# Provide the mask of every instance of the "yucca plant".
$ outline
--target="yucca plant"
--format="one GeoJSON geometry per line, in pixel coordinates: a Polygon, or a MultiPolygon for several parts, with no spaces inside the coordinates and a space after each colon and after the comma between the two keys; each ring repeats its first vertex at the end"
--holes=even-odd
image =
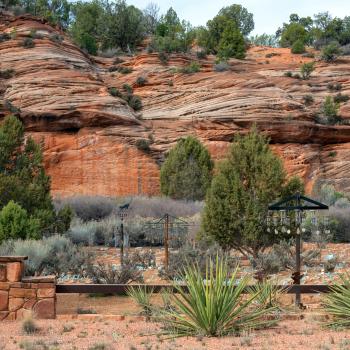
{"type": "Polygon", "coordinates": [[[153,288],[149,291],[146,286],[130,286],[127,290],[127,295],[131,297],[142,309],[142,314],[143,314],[147,316],[151,316],[152,314],[152,309],[151,298],[153,294],[153,288]]]}
{"type": "Polygon", "coordinates": [[[282,310],[279,301],[282,296],[288,291],[288,287],[281,289],[278,285],[278,280],[266,279],[261,282],[259,282],[248,289],[250,295],[256,295],[254,302],[256,304],[266,308],[274,307],[278,310],[282,310]]]}
{"type": "Polygon", "coordinates": [[[322,301],[325,311],[327,315],[331,316],[331,320],[327,321],[326,326],[334,328],[350,328],[350,274],[341,274],[340,277],[340,282],[334,284],[331,288],[331,292],[325,295],[322,301]]]}
{"type": "Polygon", "coordinates": [[[238,267],[229,277],[228,268],[228,264],[226,259],[220,259],[217,255],[215,263],[210,258],[207,263],[205,280],[197,264],[190,266],[184,268],[182,278],[186,283],[188,291],[185,291],[179,284],[173,284],[177,293],[173,295],[173,301],[175,308],[170,311],[164,310],[162,317],[165,327],[163,334],[175,337],[200,335],[205,336],[221,336],[229,334],[237,334],[243,331],[260,328],[271,325],[274,321],[266,319],[265,315],[276,310],[276,306],[268,307],[255,306],[253,302],[262,291],[259,291],[252,295],[244,296],[244,290],[248,285],[250,278],[246,276],[240,279],[238,277],[238,267]]]}

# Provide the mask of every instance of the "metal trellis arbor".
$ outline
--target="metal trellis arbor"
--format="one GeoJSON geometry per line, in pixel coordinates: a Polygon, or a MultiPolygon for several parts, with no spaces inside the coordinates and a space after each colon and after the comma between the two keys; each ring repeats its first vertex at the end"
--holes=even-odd
{"type": "MultiPolygon", "coordinates": [[[[296,270],[293,274],[292,277],[294,281],[294,284],[300,285],[301,279],[301,232],[302,234],[301,226],[303,222],[303,214],[305,211],[328,210],[328,206],[313,199],[307,197],[298,193],[297,193],[269,206],[268,209],[272,212],[277,211],[281,212],[280,220],[282,225],[289,224],[292,228],[292,220],[294,219],[294,232],[290,232],[295,236],[296,242],[296,270]],[[294,213],[294,218],[289,214],[294,213]]],[[[298,307],[302,306],[301,301],[301,295],[300,291],[296,293],[296,298],[295,302],[298,307]]],[[[273,220],[273,224],[276,224],[279,219],[275,217],[277,220],[273,220]]],[[[268,221],[271,219],[268,217],[268,221]]]]}

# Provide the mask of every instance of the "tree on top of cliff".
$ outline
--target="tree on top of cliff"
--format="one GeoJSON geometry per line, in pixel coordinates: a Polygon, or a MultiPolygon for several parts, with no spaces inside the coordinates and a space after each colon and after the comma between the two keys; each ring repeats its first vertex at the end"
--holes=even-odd
{"type": "Polygon", "coordinates": [[[178,141],[175,147],[171,149],[161,169],[160,179],[161,185],[161,192],[165,195],[175,199],[200,200],[204,199],[207,190],[210,184],[212,178],[213,162],[207,149],[195,137],[189,136],[178,141]]]}
{"type": "Polygon", "coordinates": [[[245,46],[242,47],[242,40],[244,44],[244,36],[247,36],[254,28],[254,24],[253,15],[247,11],[248,10],[240,5],[232,5],[227,7],[222,8],[219,12],[213,19],[208,21],[206,27],[201,27],[197,29],[197,39],[198,45],[203,47],[209,52],[216,54],[221,50],[221,53],[226,52],[224,56],[229,56],[226,54],[230,53],[229,57],[243,58],[241,52],[243,47],[243,55],[245,52],[245,46]]]}
{"type": "MultiPolygon", "coordinates": [[[[37,221],[40,232],[54,228],[56,218],[50,194],[50,178],[46,175],[43,163],[42,147],[38,144],[30,137],[25,137],[23,125],[19,119],[13,116],[5,117],[5,119],[0,127],[0,210],[6,206],[12,200],[23,209],[29,217],[37,221]]],[[[21,210],[13,209],[22,218],[21,210]]],[[[6,217],[12,217],[10,214],[6,217]]]]}
{"type": "Polygon", "coordinates": [[[151,43],[150,47],[155,50],[161,52],[165,52],[169,53],[174,52],[187,52],[191,46],[195,38],[195,32],[193,28],[189,22],[183,20],[181,21],[176,12],[173,8],[169,8],[165,15],[161,16],[156,28],[154,37],[151,43]]]}
{"type": "MultiPolygon", "coordinates": [[[[29,13],[35,16],[39,17],[44,18],[52,25],[58,25],[64,29],[67,29],[70,21],[70,10],[71,4],[66,0],[7,0],[5,4],[5,8],[8,8],[12,6],[20,6],[25,13],[29,13]]],[[[18,11],[18,7],[16,10],[18,11]]]]}
{"type": "Polygon", "coordinates": [[[219,43],[218,50],[218,59],[225,61],[232,57],[239,59],[245,59],[245,44],[244,37],[236,26],[234,22],[227,22],[226,26],[219,43]]]}
{"type": "Polygon", "coordinates": [[[124,0],[119,0],[114,3],[103,2],[96,0],[89,2],[79,1],[72,5],[72,20],[70,28],[70,32],[75,43],[86,49],[96,46],[103,50],[110,48],[120,48],[125,51],[132,50],[144,39],[146,30],[145,25],[145,18],[141,10],[132,5],[128,5],[124,0]],[[88,37],[89,46],[84,45],[88,37]]]}
{"type": "Polygon", "coordinates": [[[228,6],[221,9],[218,14],[219,16],[223,16],[230,20],[234,22],[236,26],[242,34],[242,35],[246,37],[253,31],[255,25],[254,23],[253,14],[248,12],[246,8],[241,5],[237,4],[232,5],[228,6]]]}
{"type": "Polygon", "coordinates": [[[256,257],[259,251],[284,238],[272,232],[268,232],[266,220],[269,204],[279,198],[297,190],[302,190],[303,185],[300,180],[293,178],[288,184],[281,160],[269,149],[269,140],[254,128],[245,136],[236,136],[226,159],[219,164],[218,171],[213,178],[212,183],[207,195],[203,218],[203,234],[214,239],[225,249],[235,248],[244,254],[256,257]]]}

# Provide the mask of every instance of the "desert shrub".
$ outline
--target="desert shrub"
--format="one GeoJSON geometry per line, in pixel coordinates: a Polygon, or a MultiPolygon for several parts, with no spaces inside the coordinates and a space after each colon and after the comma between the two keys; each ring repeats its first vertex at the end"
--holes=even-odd
{"type": "Polygon", "coordinates": [[[139,286],[135,287],[131,286],[127,289],[127,295],[133,299],[142,309],[141,315],[142,314],[146,316],[151,316],[152,314],[152,309],[151,298],[153,294],[153,289],[149,290],[146,286],[139,286]]]}
{"type": "Polygon", "coordinates": [[[122,98],[123,95],[122,94],[118,89],[114,87],[110,87],[109,89],[108,87],[108,92],[109,92],[111,96],[116,97],[122,98]]]}
{"type": "Polygon", "coordinates": [[[265,55],[266,58],[271,58],[277,56],[281,56],[281,54],[279,53],[272,52],[265,55]]]}
{"type": "Polygon", "coordinates": [[[305,104],[306,105],[310,105],[314,103],[314,97],[311,95],[305,95],[303,96],[303,100],[305,104]]]}
{"type": "Polygon", "coordinates": [[[143,269],[154,268],[156,267],[156,258],[155,253],[151,250],[146,251],[140,250],[136,250],[129,258],[132,264],[136,264],[137,268],[143,269]]]}
{"type": "Polygon", "coordinates": [[[341,51],[337,42],[332,42],[323,48],[321,55],[322,60],[323,60],[327,62],[334,62],[338,57],[341,53],[341,51]]]}
{"type": "Polygon", "coordinates": [[[128,100],[128,105],[136,111],[137,111],[141,110],[143,106],[142,101],[140,97],[136,95],[132,95],[128,100]]]}
{"type": "Polygon", "coordinates": [[[292,78],[293,77],[293,73],[290,71],[288,71],[284,73],[284,76],[292,78]]]}
{"type": "Polygon", "coordinates": [[[28,260],[25,265],[25,273],[30,276],[37,275],[45,275],[54,274],[58,276],[68,273],[73,273],[82,274],[85,267],[92,257],[88,252],[84,251],[73,245],[71,241],[65,237],[56,235],[51,237],[36,241],[32,240],[28,240],[22,241],[18,240],[14,241],[5,241],[0,247],[0,251],[1,255],[28,256],[28,260]]]}
{"type": "Polygon", "coordinates": [[[214,71],[219,72],[224,72],[230,70],[230,66],[227,62],[223,61],[221,62],[220,62],[216,64],[214,64],[213,69],[214,71]]]}
{"type": "Polygon", "coordinates": [[[197,62],[191,62],[190,64],[184,67],[180,68],[177,70],[179,73],[190,74],[195,73],[200,71],[200,64],[197,62]]]}
{"type": "Polygon", "coordinates": [[[311,58],[315,58],[315,54],[311,52],[306,52],[302,54],[302,57],[311,58]]]}
{"type": "Polygon", "coordinates": [[[306,80],[310,78],[312,72],[314,71],[315,67],[315,62],[308,62],[310,63],[305,63],[301,66],[300,71],[303,79],[306,80]]]}
{"type": "Polygon", "coordinates": [[[327,96],[324,102],[321,107],[320,111],[320,115],[316,118],[316,121],[321,124],[330,125],[338,124],[342,121],[341,117],[338,115],[339,105],[339,104],[334,101],[333,97],[329,96],[327,96]]]}
{"type": "Polygon", "coordinates": [[[133,89],[131,85],[125,83],[124,85],[123,83],[123,88],[128,94],[132,95],[133,93],[133,89]]]}
{"type": "MultiPolygon", "coordinates": [[[[109,48],[102,50],[98,50],[98,56],[108,58],[112,58],[122,53],[122,51],[118,48],[109,48]]],[[[114,64],[117,64],[125,62],[122,60],[118,61],[117,58],[114,62],[114,64]]]]}
{"type": "Polygon", "coordinates": [[[294,54],[301,54],[305,53],[305,46],[304,41],[299,39],[294,42],[291,48],[291,52],[294,54]]]}
{"type": "Polygon", "coordinates": [[[116,203],[114,199],[108,197],[98,196],[85,196],[81,195],[62,199],[57,198],[54,203],[57,211],[58,210],[65,206],[68,206],[72,209],[76,216],[84,221],[99,220],[108,217],[112,212],[115,207],[116,203]]]}
{"type": "Polygon", "coordinates": [[[126,284],[132,281],[137,282],[143,282],[142,271],[139,270],[135,264],[133,264],[128,260],[124,258],[124,263],[122,266],[118,266],[109,264],[105,264],[101,262],[98,262],[95,264],[92,263],[88,264],[86,271],[88,277],[92,279],[93,283],[100,284],[126,284]]]}
{"type": "Polygon", "coordinates": [[[89,308],[91,309],[87,309],[79,307],[78,307],[76,311],[78,315],[79,314],[86,315],[92,314],[90,315],[94,314],[97,314],[96,310],[89,308]]]}
{"type": "Polygon", "coordinates": [[[146,85],[148,82],[147,78],[146,78],[142,76],[138,77],[136,80],[136,84],[141,87],[146,85]]]}
{"type": "Polygon", "coordinates": [[[108,71],[112,73],[113,72],[114,72],[118,71],[119,67],[119,66],[112,65],[112,67],[111,65],[108,69],[108,71]]]}
{"type": "Polygon", "coordinates": [[[59,33],[53,33],[53,34],[49,36],[49,39],[53,42],[58,43],[62,43],[64,39],[64,37],[63,36],[58,34],[59,33]]]}
{"type": "Polygon", "coordinates": [[[322,186],[316,184],[313,190],[313,193],[317,200],[330,206],[334,206],[336,202],[344,197],[344,194],[338,191],[336,191],[335,187],[332,185],[325,184],[321,185],[322,186]]]}
{"type": "Polygon", "coordinates": [[[134,70],[131,67],[119,66],[117,71],[122,74],[128,74],[132,72],[134,70]]]}
{"type": "Polygon", "coordinates": [[[49,233],[53,233],[58,234],[63,234],[67,232],[69,230],[71,222],[74,216],[74,212],[73,211],[70,207],[66,205],[59,209],[56,213],[56,219],[54,223],[51,228],[52,232],[49,233]]]}
{"type": "Polygon", "coordinates": [[[34,48],[35,46],[35,44],[32,38],[28,37],[26,38],[22,41],[22,45],[23,47],[28,49],[30,48],[34,48]]]}
{"type": "Polygon", "coordinates": [[[301,79],[301,75],[299,73],[295,73],[293,76],[293,78],[297,79],[301,79]]]}
{"type": "Polygon", "coordinates": [[[67,234],[70,238],[75,244],[91,245],[101,245],[112,246],[115,238],[114,236],[119,222],[117,218],[113,216],[110,216],[105,218],[98,221],[93,220],[86,222],[79,220],[74,220],[71,225],[71,227],[67,234]]]}
{"type": "Polygon", "coordinates": [[[116,57],[114,61],[113,60],[113,64],[117,65],[118,64],[124,63],[124,60],[119,57],[116,57]]]}
{"type": "Polygon", "coordinates": [[[328,214],[330,223],[330,228],[332,235],[332,239],[334,242],[349,243],[350,241],[349,227],[350,223],[350,207],[347,199],[340,199],[335,203],[334,207],[331,207],[328,214]]]}
{"type": "Polygon", "coordinates": [[[21,112],[20,108],[19,108],[12,104],[12,102],[8,100],[5,100],[4,106],[15,116],[19,116],[21,112]]]}
{"type": "Polygon", "coordinates": [[[251,263],[257,270],[262,272],[264,276],[268,275],[275,274],[281,271],[292,268],[294,265],[294,259],[292,246],[292,242],[284,241],[279,244],[275,244],[269,251],[265,252],[260,252],[256,258],[251,258],[251,263]]]}
{"type": "Polygon", "coordinates": [[[38,33],[37,32],[35,29],[32,29],[29,34],[29,37],[33,39],[43,39],[43,38],[42,34],[38,33]]]}
{"type": "Polygon", "coordinates": [[[7,239],[36,239],[40,237],[41,230],[40,225],[39,219],[28,215],[27,211],[18,204],[11,200],[8,204],[1,209],[0,214],[0,243],[7,239]]]}
{"type": "Polygon", "coordinates": [[[331,317],[326,323],[327,326],[333,328],[350,328],[350,277],[348,274],[344,274],[340,276],[340,282],[332,282],[331,292],[324,295],[322,302],[325,312],[331,317]]]}
{"type": "Polygon", "coordinates": [[[207,59],[207,54],[206,52],[202,50],[203,51],[197,51],[196,55],[198,59],[207,59]]]}
{"type": "Polygon", "coordinates": [[[25,318],[22,323],[22,330],[25,334],[30,335],[35,334],[39,329],[36,323],[32,317],[33,316],[29,316],[25,318]]]}
{"type": "Polygon", "coordinates": [[[338,104],[345,102],[347,102],[349,99],[350,98],[349,95],[344,95],[340,93],[339,93],[333,98],[335,103],[338,104]]]}
{"type": "Polygon", "coordinates": [[[150,140],[144,139],[139,139],[136,141],[136,145],[137,149],[141,150],[145,152],[149,152],[150,150],[150,140]]]}
{"type": "Polygon", "coordinates": [[[161,63],[164,65],[168,64],[169,59],[169,55],[167,53],[163,52],[159,52],[158,57],[161,63]]]}
{"type": "MultiPolygon", "coordinates": [[[[350,55],[350,44],[348,44],[341,47],[341,49],[342,55],[346,56],[350,55]]],[[[1,43],[1,38],[0,41],[1,43]]]]}
{"type": "Polygon", "coordinates": [[[9,34],[5,33],[0,33],[0,43],[10,40],[11,40],[11,36],[9,34]]]}
{"type": "Polygon", "coordinates": [[[129,213],[130,218],[138,217],[145,218],[160,218],[166,213],[178,217],[191,217],[201,212],[203,208],[203,202],[198,201],[176,200],[164,197],[155,197],[137,196],[126,198],[121,197],[117,198],[113,198],[98,196],[75,196],[62,199],[55,199],[55,206],[57,211],[65,206],[69,206],[80,220],[73,220],[71,227],[84,223],[91,224],[88,222],[101,222],[104,226],[104,231],[116,224],[111,216],[114,210],[117,210],[118,206],[127,202],[131,202],[129,213]]]}
{"type": "Polygon", "coordinates": [[[179,280],[184,269],[192,265],[197,265],[197,266],[203,277],[205,277],[206,267],[208,260],[214,260],[216,256],[220,259],[225,259],[231,272],[235,269],[238,264],[238,260],[226,253],[216,244],[211,244],[202,240],[194,247],[190,242],[186,242],[181,248],[169,255],[169,264],[168,268],[162,267],[164,268],[159,269],[159,275],[164,278],[172,280],[179,280]]]}
{"type": "Polygon", "coordinates": [[[132,198],[131,203],[130,215],[135,216],[139,216],[145,218],[158,218],[162,217],[167,213],[170,215],[183,218],[187,217],[191,217],[196,214],[202,211],[203,207],[203,202],[198,201],[176,200],[170,198],[164,197],[147,197],[137,196],[132,198]]]}
{"type": "Polygon", "coordinates": [[[0,79],[8,79],[12,78],[15,74],[15,71],[12,69],[8,69],[4,70],[0,70],[0,79]]]}
{"type": "Polygon", "coordinates": [[[227,262],[223,260],[216,259],[216,262],[208,261],[206,271],[206,279],[203,280],[202,273],[196,265],[185,268],[182,277],[188,288],[188,294],[177,284],[173,284],[178,294],[174,294],[172,298],[175,309],[168,311],[164,311],[162,318],[165,326],[164,333],[176,336],[222,336],[230,334],[235,334],[252,329],[271,326],[274,322],[263,317],[277,310],[276,307],[265,307],[253,305],[260,292],[245,298],[243,292],[250,280],[248,276],[238,277],[238,268],[231,274],[229,270],[227,262]]]}
{"type": "Polygon", "coordinates": [[[328,257],[324,263],[324,272],[327,273],[333,273],[338,263],[338,260],[336,256],[331,256],[329,259],[328,257]]]}
{"type": "Polygon", "coordinates": [[[340,91],[342,88],[342,84],[338,82],[335,83],[331,82],[327,84],[327,88],[331,91],[340,91]]]}

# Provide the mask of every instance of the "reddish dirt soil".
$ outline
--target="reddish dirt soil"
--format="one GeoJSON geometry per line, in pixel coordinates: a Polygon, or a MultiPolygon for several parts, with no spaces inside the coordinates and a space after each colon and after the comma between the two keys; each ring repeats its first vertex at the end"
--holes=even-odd
{"type": "Polygon", "coordinates": [[[161,329],[160,324],[150,322],[127,320],[129,321],[116,321],[102,317],[96,320],[92,320],[87,317],[75,320],[62,320],[36,321],[40,329],[36,335],[25,335],[22,330],[20,322],[14,322],[2,323],[0,338],[0,348],[5,350],[20,349],[67,349],[110,350],[108,349],[124,350],[147,349],[178,349],[195,350],[206,349],[210,350],[247,349],[301,350],[308,349],[340,349],[344,350],[350,348],[350,333],[346,331],[334,331],[322,329],[319,317],[313,313],[305,313],[305,318],[301,320],[294,320],[282,321],[273,329],[251,332],[238,337],[208,338],[199,338],[193,337],[162,341],[158,334],[161,329]]]}

